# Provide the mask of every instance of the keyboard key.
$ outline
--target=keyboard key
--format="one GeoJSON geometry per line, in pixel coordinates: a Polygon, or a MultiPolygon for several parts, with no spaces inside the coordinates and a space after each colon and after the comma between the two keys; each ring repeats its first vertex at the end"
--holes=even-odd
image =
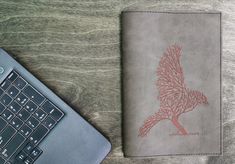
{"type": "Polygon", "coordinates": [[[23,125],[20,130],[21,135],[22,134],[26,137],[27,137],[31,134],[29,133],[32,133],[32,129],[30,129],[27,125],[23,125]]]}
{"type": "Polygon", "coordinates": [[[39,122],[36,118],[32,117],[30,117],[27,121],[28,126],[34,129],[38,126],[39,122]]]}
{"type": "Polygon", "coordinates": [[[30,142],[24,147],[23,151],[27,154],[30,154],[33,150],[35,146],[31,143],[30,142]]]}
{"type": "Polygon", "coordinates": [[[2,148],[11,138],[15,133],[17,131],[15,129],[8,125],[0,135],[0,148],[2,148]]]}
{"type": "Polygon", "coordinates": [[[18,129],[23,125],[23,121],[18,118],[19,117],[15,117],[11,122],[11,124],[14,128],[18,129]]]}
{"type": "Polygon", "coordinates": [[[28,112],[24,109],[23,109],[18,113],[18,117],[23,121],[25,121],[29,118],[30,114],[29,112],[28,112]]]}
{"type": "Polygon", "coordinates": [[[4,94],[1,99],[2,100],[0,100],[2,104],[6,106],[9,105],[9,104],[12,100],[12,98],[6,94],[4,94]]]}
{"type": "Polygon", "coordinates": [[[44,100],[45,99],[39,92],[29,85],[27,85],[25,89],[24,88],[23,93],[25,93],[25,95],[29,97],[32,101],[38,105],[40,105],[44,100]]]}
{"type": "Polygon", "coordinates": [[[56,122],[57,121],[54,121],[49,115],[42,123],[43,125],[49,129],[51,129],[55,126],[56,122]]]}
{"type": "Polygon", "coordinates": [[[2,149],[1,153],[5,158],[9,158],[16,150],[22,143],[23,145],[23,143],[25,139],[22,135],[18,134],[16,134],[12,139],[5,147],[5,148],[2,149]]]}
{"type": "Polygon", "coordinates": [[[31,152],[30,157],[34,160],[35,160],[41,155],[42,151],[38,148],[37,147],[31,152]]]}
{"type": "Polygon", "coordinates": [[[23,164],[33,164],[33,160],[29,157],[28,157],[25,159],[23,164]]]}
{"type": "Polygon", "coordinates": [[[7,90],[7,89],[11,84],[12,83],[8,80],[5,80],[1,85],[1,87],[4,91],[7,90]]]}
{"type": "Polygon", "coordinates": [[[7,121],[10,121],[14,116],[14,114],[8,110],[6,110],[2,113],[2,117],[7,121]]]}
{"type": "Polygon", "coordinates": [[[1,88],[0,91],[0,97],[4,92],[1,88]]]}
{"type": "Polygon", "coordinates": [[[5,162],[5,161],[1,156],[0,158],[0,164],[4,164],[5,162]]]}
{"type": "Polygon", "coordinates": [[[35,145],[37,144],[45,137],[49,130],[45,127],[43,125],[39,125],[37,129],[33,132],[29,138],[31,142],[35,145]]]}
{"type": "Polygon", "coordinates": [[[36,117],[39,121],[43,120],[46,116],[47,115],[43,110],[39,109],[34,113],[35,119],[36,117]]]}
{"type": "Polygon", "coordinates": [[[8,77],[7,79],[11,82],[13,82],[18,76],[19,75],[15,72],[11,72],[8,77]]]}
{"type": "Polygon", "coordinates": [[[24,86],[28,83],[24,82],[26,81],[24,80],[20,77],[18,77],[13,83],[19,90],[20,88],[20,90],[24,88],[24,86]]]}
{"type": "Polygon", "coordinates": [[[16,98],[16,100],[19,104],[23,106],[24,105],[27,103],[28,99],[23,93],[20,93],[16,98]]]}
{"type": "Polygon", "coordinates": [[[25,108],[28,112],[32,113],[33,112],[37,109],[37,105],[31,101],[28,101],[25,106],[25,108]]]}
{"type": "Polygon", "coordinates": [[[47,114],[51,114],[50,115],[53,119],[57,121],[61,119],[62,118],[64,114],[54,105],[50,102],[48,101],[47,101],[43,104],[42,108],[47,114]]]}
{"type": "Polygon", "coordinates": [[[14,113],[18,113],[20,111],[21,107],[17,102],[13,101],[9,106],[9,110],[14,113]]]}
{"type": "Polygon", "coordinates": [[[0,115],[6,108],[6,107],[0,103],[0,115]]]}
{"type": "Polygon", "coordinates": [[[16,96],[19,92],[19,90],[14,86],[12,86],[8,89],[7,93],[13,98],[17,97],[16,96]]]}
{"type": "Polygon", "coordinates": [[[18,153],[16,157],[15,157],[17,161],[23,161],[27,156],[28,155],[24,152],[22,150],[19,154],[18,153]]]}
{"type": "Polygon", "coordinates": [[[4,119],[0,117],[0,132],[6,127],[7,123],[4,119]]]}

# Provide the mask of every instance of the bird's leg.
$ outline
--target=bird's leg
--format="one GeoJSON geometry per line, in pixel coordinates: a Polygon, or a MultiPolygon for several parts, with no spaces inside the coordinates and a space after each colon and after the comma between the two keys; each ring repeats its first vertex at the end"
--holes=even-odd
{"type": "Polygon", "coordinates": [[[187,135],[188,134],[186,130],[184,128],[178,121],[178,117],[172,117],[172,121],[171,119],[172,122],[179,131],[180,134],[183,135],[187,135]]]}

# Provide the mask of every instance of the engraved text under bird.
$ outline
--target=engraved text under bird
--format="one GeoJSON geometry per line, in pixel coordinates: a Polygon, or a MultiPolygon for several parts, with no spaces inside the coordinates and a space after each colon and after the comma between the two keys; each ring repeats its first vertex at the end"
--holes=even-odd
{"type": "Polygon", "coordinates": [[[179,123],[178,119],[181,114],[191,111],[199,104],[208,104],[207,98],[202,92],[190,89],[185,86],[184,79],[183,70],[180,64],[181,47],[177,45],[173,45],[168,47],[166,51],[161,58],[156,72],[158,78],[156,84],[158,91],[158,99],[160,102],[160,109],[146,119],[143,124],[139,129],[139,136],[142,137],[146,136],[150,131],[152,127],[162,120],[170,120],[177,129],[178,130],[178,134],[183,135],[187,135],[188,133],[184,127],[179,123]]]}

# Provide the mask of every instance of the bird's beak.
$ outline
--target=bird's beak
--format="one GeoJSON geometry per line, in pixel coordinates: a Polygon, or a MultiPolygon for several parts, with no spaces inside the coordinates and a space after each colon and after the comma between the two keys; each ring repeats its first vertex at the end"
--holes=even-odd
{"type": "Polygon", "coordinates": [[[206,105],[208,105],[209,104],[207,100],[203,103],[206,105]]]}

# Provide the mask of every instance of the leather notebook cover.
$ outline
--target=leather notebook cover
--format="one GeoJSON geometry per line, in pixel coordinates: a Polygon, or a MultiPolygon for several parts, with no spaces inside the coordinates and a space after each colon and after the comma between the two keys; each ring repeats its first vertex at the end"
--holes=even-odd
{"type": "Polygon", "coordinates": [[[221,13],[217,12],[148,12],[140,12],[128,11],[122,13],[122,40],[123,92],[124,152],[125,156],[134,157],[150,157],[158,155],[220,155],[222,151],[221,103],[221,13]]]}

